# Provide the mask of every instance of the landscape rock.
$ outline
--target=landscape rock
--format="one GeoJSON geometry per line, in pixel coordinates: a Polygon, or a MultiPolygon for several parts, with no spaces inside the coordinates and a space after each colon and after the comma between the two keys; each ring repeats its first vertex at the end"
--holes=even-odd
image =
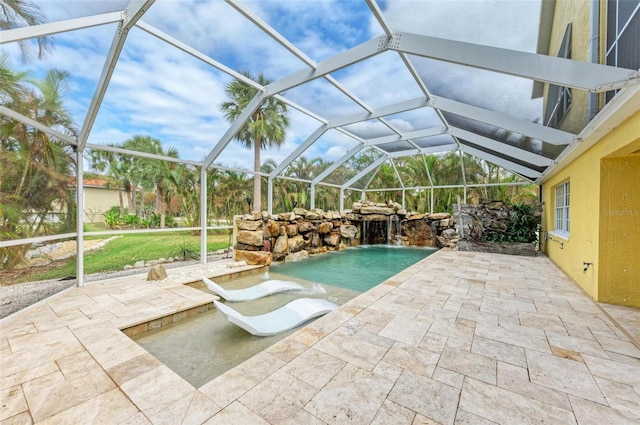
{"type": "Polygon", "coordinates": [[[252,221],[244,220],[237,220],[236,223],[238,230],[243,230],[254,231],[262,227],[262,223],[263,224],[261,220],[250,220],[252,221]]]}
{"type": "Polygon", "coordinates": [[[151,266],[147,276],[147,281],[156,281],[163,280],[167,278],[167,274],[165,269],[162,265],[158,264],[151,266]]]}
{"type": "Polygon", "coordinates": [[[333,228],[333,223],[329,222],[323,222],[318,225],[318,233],[321,234],[325,234],[330,232],[333,228]]]}
{"type": "Polygon", "coordinates": [[[271,264],[273,259],[271,252],[257,251],[250,251],[236,250],[234,253],[234,261],[245,261],[249,265],[262,265],[267,266],[271,264]]]}
{"type": "Polygon", "coordinates": [[[286,234],[285,235],[279,236],[276,240],[273,250],[274,253],[284,253],[288,252],[288,238],[286,234]]]}
{"type": "Polygon", "coordinates": [[[278,236],[280,232],[280,228],[279,224],[275,221],[269,219],[264,227],[264,237],[266,238],[278,236]]]}
{"type": "Polygon", "coordinates": [[[298,261],[304,259],[308,258],[309,254],[306,250],[302,250],[288,255],[285,259],[285,263],[288,262],[298,261]]]}
{"type": "Polygon", "coordinates": [[[328,245],[333,246],[337,246],[340,242],[341,238],[339,233],[335,232],[333,232],[328,235],[324,237],[324,240],[328,245]]]}
{"type": "Polygon", "coordinates": [[[349,239],[354,239],[357,233],[357,227],[356,227],[352,225],[344,225],[340,226],[340,233],[342,237],[349,239]]]}
{"type": "Polygon", "coordinates": [[[239,230],[237,236],[237,242],[242,243],[247,245],[262,246],[263,244],[263,231],[261,230],[250,231],[246,230],[239,230]]]}
{"type": "Polygon", "coordinates": [[[298,223],[297,228],[297,232],[300,233],[305,233],[316,229],[313,223],[306,221],[305,221],[303,222],[298,223]]]}
{"type": "Polygon", "coordinates": [[[305,241],[303,237],[304,236],[298,235],[295,236],[288,239],[288,246],[289,252],[294,253],[299,251],[303,249],[305,245],[305,241]]]}

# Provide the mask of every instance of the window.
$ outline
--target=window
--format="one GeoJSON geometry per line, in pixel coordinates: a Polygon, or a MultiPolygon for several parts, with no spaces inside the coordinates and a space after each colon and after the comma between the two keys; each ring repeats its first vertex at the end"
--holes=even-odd
{"type": "Polygon", "coordinates": [[[570,209],[570,183],[567,181],[557,186],[555,190],[555,231],[562,233],[568,234],[570,229],[570,209]]]}
{"type": "MultiPolygon", "coordinates": [[[[636,70],[640,68],[640,0],[607,0],[607,9],[606,64],[608,65],[636,70]]],[[[606,102],[612,99],[616,92],[610,90],[606,95],[606,102]]]]}
{"type": "MultiPolygon", "coordinates": [[[[554,128],[558,128],[567,113],[572,102],[572,98],[571,89],[567,87],[563,87],[554,85],[549,86],[545,109],[545,125],[554,128]]],[[[568,23],[559,51],[558,57],[565,58],[571,58],[571,38],[572,24],[568,23]]]]}

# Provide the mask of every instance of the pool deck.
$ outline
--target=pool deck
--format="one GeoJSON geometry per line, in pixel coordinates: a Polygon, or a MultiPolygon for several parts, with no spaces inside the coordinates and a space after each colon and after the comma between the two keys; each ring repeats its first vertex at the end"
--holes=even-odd
{"type": "Polygon", "coordinates": [[[1,424],[92,424],[389,424],[640,424],[640,349],[635,345],[640,335],[640,310],[597,304],[545,257],[522,257],[440,250],[203,386],[196,389],[127,337],[120,329],[134,334],[208,309],[214,296],[181,284],[186,275],[201,273],[198,268],[169,270],[169,280],[148,284],[143,274],[71,288],[0,321],[1,424]]]}

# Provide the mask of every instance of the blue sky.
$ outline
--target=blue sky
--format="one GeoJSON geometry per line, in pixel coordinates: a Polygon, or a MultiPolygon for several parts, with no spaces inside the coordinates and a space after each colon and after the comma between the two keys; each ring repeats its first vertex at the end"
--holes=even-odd
{"type": "MultiPolygon", "coordinates": [[[[119,143],[136,134],[148,134],[161,140],[164,146],[177,148],[181,158],[199,160],[206,156],[228,127],[218,106],[224,99],[224,88],[231,78],[135,27],[130,33],[89,139],[94,144],[119,143]]],[[[304,64],[258,29],[229,5],[220,1],[199,2],[158,0],[142,20],[233,69],[261,73],[274,81],[305,68],[304,64]]],[[[536,44],[539,1],[512,1],[409,1],[379,2],[391,27],[396,30],[533,52],[536,44]]],[[[382,34],[382,30],[364,1],[300,1],[250,1],[243,3],[316,63],[382,34]]],[[[434,93],[499,110],[509,111],[531,121],[540,114],[540,103],[529,99],[532,82],[416,57],[414,64],[434,93]]],[[[55,49],[44,60],[20,64],[15,45],[0,46],[15,57],[14,66],[26,69],[37,75],[52,67],[68,70],[71,75],[66,104],[80,127],[85,116],[116,27],[108,25],[55,35],[55,49]]],[[[387,52],[333,74],[336,79],[369,106],[375,107],[421,96],[421,93],[395,52],[387,52]]],[[[285,96],[313,112],[330,119],[362,110],[323,79],[286,91],[285,96]]],[[[38,2],[49,22],[123,9],[127,1],[42,0],[38,2]]],[[[280,161],[319,126],[319,122],[293,109],[287,139],[283,147],[263,152],[262,158],[280,161]]],[[[342,156],[356,142],[337,132],[329,132],[304,154],[308,157],[322,156],[329,162],[342,156]]],[[[252,153],[233,141],[215,162],[224,165],[251,169],[252,153]]],[[[407,131],[438,121],[434,114],[423,113],[392,116],[388,120],[399,129],[407,131]]],[[[353,131],[366,136],[388,135],[388,130],[375,123],[367,122],[352,127],[353,131]]]]}

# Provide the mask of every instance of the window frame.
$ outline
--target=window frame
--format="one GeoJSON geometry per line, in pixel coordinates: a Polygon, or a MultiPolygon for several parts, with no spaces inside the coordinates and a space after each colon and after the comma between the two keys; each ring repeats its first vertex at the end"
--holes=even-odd
{"type": "Polygon", "coordinates": [[[570,181],[568,180],[555,186],[554,191],[554,228],[553,233],[568,240],[570,232],[570,181]]]}

